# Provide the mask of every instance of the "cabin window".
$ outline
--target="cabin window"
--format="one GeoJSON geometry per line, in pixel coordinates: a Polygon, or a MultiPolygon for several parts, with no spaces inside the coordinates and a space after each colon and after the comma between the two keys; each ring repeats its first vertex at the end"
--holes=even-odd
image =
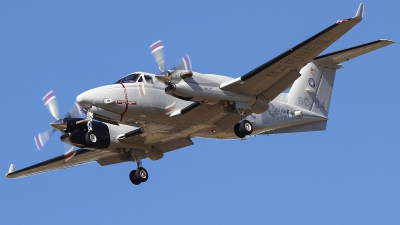
{"type": "Polygon", "coordinates": [[[154,84],[154,81],[152,77],[148,75],[145,75],[144,77],[147,83],[152,84],[154,84]]]}

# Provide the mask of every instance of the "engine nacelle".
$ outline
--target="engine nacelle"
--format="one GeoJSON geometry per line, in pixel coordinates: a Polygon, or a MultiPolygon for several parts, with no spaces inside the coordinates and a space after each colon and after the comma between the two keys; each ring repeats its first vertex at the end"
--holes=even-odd
{"type": "Polygon", "coordinates": [[[256,97],[238,94],[220,89],[218,86],[211,86],[201,85],[197,83],[190,77],[184,80],[183,80],[176,84],[170,84],[165,88],[165,92],[170,95],[183,100],[198,102],[215,103],[223,100],[228,101],[246,102],[252,105],[256,101],[256,97]]]}
{"type": "Polygon", "coordinates": [[[92,121],[92,131],[88,133],[87,123],[74,123],[71,119],[68,124],[67,132],[60,137],[61,141],[65,142],[78,147],[83,148],[106,149],[110,146],[110,134],[108,126],[104,123],[96,121],[92,121]],[[96,142],[91,142],[89,137],[90,133],[96,136],[96,142]]]}

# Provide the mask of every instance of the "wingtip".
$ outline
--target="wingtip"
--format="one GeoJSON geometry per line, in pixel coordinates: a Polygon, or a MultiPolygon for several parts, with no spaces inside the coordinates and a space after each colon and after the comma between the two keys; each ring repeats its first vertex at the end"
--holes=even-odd
{"type": "Polygon", "coordinates": [[[354,15],[354,19],[362,20],[361,19],[363,18],[364,10],[364,5],[365,4],[361,3],[360,4],[357,11],[355,17],[354,15]]]}
{"type": "Polygon", "coordinates": [[[5,176],[6,178],[10,178],[10,176],[9,175],[15,171],[15,165],[13,164],[11,164],[9,168],[8,172],[5,176]]]}
{"type": "Polygon", "coordinates": [[[395,41],[387,39],[380,39],[380,41],[385,42],[389,44],[397,43],[395,41]]]}

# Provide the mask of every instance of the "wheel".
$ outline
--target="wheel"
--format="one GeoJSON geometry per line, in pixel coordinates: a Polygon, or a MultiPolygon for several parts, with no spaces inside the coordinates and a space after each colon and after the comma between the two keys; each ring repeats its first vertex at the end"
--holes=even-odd
{"type": "Polygon", "coordinates": [[[239,128],[239,132],[245,135],[250,135],[253,131],[253,127],[251,123],[247,120],[244,120],[240,123],[239,128]]]}
{"type": "Polygon", "coordinates": [[[240,123],[236,123],[234,127],[234,131],[237,136],[237,137],[242,138],[246,136],[246,135],[240,132],[239,129],[240,123]]]}
{"type": "Polygon", "coordinates": [[[96,141],[97,143],[97,138],[95,134],[91,131],[90,131],[86,133],[85,138],[87,144],[91,145],[95,145],[96,141]]]}
{"type": "Polygon", "coordinates": [[[139,180],[138,180],[135,178],[136,170],[132,170],[129,175],[130,180],[134,185],[138,185],[142,182],[139,180]]]}
{"type": "Polygon", "coordinates": [[[134,175],[136,180],[139,180],[141,182],[146,182],[148,179],[148,174],[147,170],[142,167],[139,167],[136,171],[135,175],[134,175]]]}

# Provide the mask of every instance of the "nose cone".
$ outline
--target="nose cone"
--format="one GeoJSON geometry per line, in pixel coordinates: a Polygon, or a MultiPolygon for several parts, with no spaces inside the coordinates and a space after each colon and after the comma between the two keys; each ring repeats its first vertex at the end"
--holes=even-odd
{"type": "Polygon", "coordinates": [[[84,92],[80,94],[76,97],[76,102],[82,107],[86,109],[91,107],[93,104],[93,91],[91,90],[84,92]]]}

